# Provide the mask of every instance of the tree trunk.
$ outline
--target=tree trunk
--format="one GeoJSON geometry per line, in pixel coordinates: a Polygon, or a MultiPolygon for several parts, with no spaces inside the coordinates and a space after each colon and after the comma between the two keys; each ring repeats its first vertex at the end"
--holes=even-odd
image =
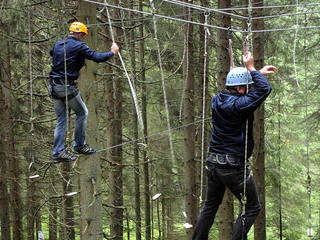
{"type": "Polygon", "coordinates": [[[3,109],[5,105],[4,102],[2,90],[2,86],[0,89],[0,113],[1,111],[0,118],[0,167],[1,171],[0,180],[0,210],[1,232],[1,240],[10,240],[10,226],[9,203],[9,197],[7,179],[8,178],[7,173],[7,160],[5,152],[6,152],[5,147],[4,149],[5,143],[5,135],[4,128],[2,123],[6,121],[5,120],[3,114],[7,112],[3,109]]]}
{"type": "MultiPolygon", "coordinates": [[[[111,162],[110,167],[109,179],[110,189],[110,196],[109,200],[111,205],[115,207],[110,208],[110,238],[117,240],[123,240],[123,190],[122,167],[122,146],[114,148],[107,152],[107,159],[111,162]]],[[[115,76],[114,76],[106,81],[106,99],[107,121],[107,146],[109,147],[117,145],[122,143],[122,124],[121,120],[122,110],[122,93],[123,89],[122,84],[122,73],[118,68],[115,76]]],[[[113,14],[112,19],[120,19],[120,10],[113,10],[113,14]]],[[[114,32],[116,40],[121,33],[121,29],[114,32]]],[[[120,65],[119,58],[115,56],[114,60],[117,65],[120,65]]],[[[119,3],[116,0],[116,5],[119,3]]]]}
{"type": "MultiPolygon", "coordinates": [[[[41,215],[42,217],[40,210],[37,214],[36,218],[35,219],[35,223],[36,235],[36,239],[39,239],[39,232],[42,231],[42,220],[41,215]]],[[[36,208],[37,210],[39,206],[37,205],[39,204],[36,204],[36,208]]],[[[36,201],[37,203],[40,201],[36,201]]]]}
{"type": "MultiPolygon", "coordinates": [[[[254,229],[254,238],[257,240],[266,240],[266,227],[265,204],[265,151],[264,128],[264,103],[255,111],[254,129],[254,133],[255,145],[253,155],[253,172],[256,183],[260,201],[262,206],[261,211],[255,222],[254,229]]],[[[253,51],[255,62],[255,67],[258,69],[262,68],[264,64],[264,33],[253,33],[253,51]]],[[[253,30],[257,29],[262,30],[264,29],[264,19],[258,19],[254,20],[252,26],[253,30]]],[[[263,16],[263,8],[253,9],[253,17],[263,16]]],[[[253,5],[258,7],[263,6],[263,1],[255,0],[252,3],[253,5]]]]}
{"type": "Polygon", "coordinates": [[[162,238],[159,239],[164,240],[168,239],[166,237],[166,225],[167,227],[166,221],[166,217],[165,198],[163,198],[165,197],[161,198],[161,219],[160,221],[162,222],[161,231],[159,228],[159,232],[162,231],[162,238]]]}
{"type": "Polygon", "coordinates": [[[231,238],[233,228],[234,212],[234,206],[233,195],[230,190],[227,187],[226,189],[223,200],[219,208],[218,215],[219,238],[220,240],[229,239],[231,238]]]}
{"type": "MultiPolygon", "coordinates": [[[[0,167],[1,171],[0,180],[0,210],[1,232],[1,240],[11,240],[10,227],[9,200],[8,183],[7,179],[8,179],[7,167],[8,161],[8,150],[6,146],[7,142],[7,132],[6,130],[8,126],[6,126],[7,118],[8,105],[6,104],[5,93],[6,90],[1,83],[0,88],[0,167]]],[[[6,52],[2,52],[1,56],[0,65],[0,81],[5,82],[8,76],[6,72],[8,69],[9,64],[4,62],[8,60],[8,56],[6,52]]],[[[1,45],[7,45],[5,46],[1,46],[1,49],[8,49],[8,41],[3,40],[2,38],[1,45]]],[[[1,28],[5,33],[8,25],[2,23],[1,28]]]]}
{"type": "MultiPolygon", "coordinates": [[[[51,198],[49,202],[49,240],[57,240],[57,222],[58,224],[57,218],[58,220],[57,202],[55,198],[51,198]]],[[[56,185],[55,183],[56,181],[54,170],[51,167],[50,172],[50,183],[49,192],[51,196],[55,194],[54,190],[56,185]]]]}
{"type": "MultiPolygon", "coordinates": [[[[137,240],[141,240],[141,203],[140,180],[140,172],[139,151],[138,144],[139,143],[135,142],[134,147],[134,162],[135,166],[134,169],[135,189],[135,224],[136,238],[137,240]]],[[[133,123],[134,139],[138,139],[138,121],[137,116],[134,112],[133,117],[133,123]]],[[[135,112],[135,108],[133,105],[133,109],[135,112]]]]}
{"type": "MultiPolygon", "coordinates": [[[[63,197],[62,202],[62,207],[64,220],[63,223],[64,223],[62,227],[64,228],[65,238],[67,240],[73,240],[75,239],[74,220],[74,209],[73,198],[72,196],[70,197],[63,197]]],[[[71,171],[72,171],[70,163],[66,163],[62,165],[63,170],[62,171],[62,176],[69,181],[72,174],[71,171]]],[[[70,182],[64,181],[63,182],[63,193],[65,194],[69,193],[73,191],[72,186],[73,185],[68,183],[70,182]]]]}
{"type": "MultiPolygon", "coordinates": [[[[1,67],[3,71],[4,75],[2,75],[3,79],[3,83],[5,87],[3,89],[6,113],[6,121],[3,122],[6,133],[6,143],[7,147],[6,151],[7,153],[6,157],[9,164],[8,172],[8,176],[10,187],[10,202],[12,213],[12,223],[13,239],[18,240],[23,238],[22,213],[22,201],[20,195],[20,181],[21,183],[20,174],[20,169],[19,162],[16,156],[15,152],[15,135],[13,127],[14,125],[14,118],[12,102],[12,96],[8,89],[11,89],[11,85],[12,79],[11,79],[10,46],[8,38],[3,37],[1,42],[3,51],[1,51],[2,61],[1,67]]],[[[10,34],[7,24],[4,24],[1,26],[5,36],[10,34]]]]}
{"type": "Polygon", "coordinates": [[[262,240],[266,239],[266,227],[265,204],[265,176],[264,141],[264,103],[255,111],[254,129],[254,133],[255,145],[253,157],[253,174],[255,179],[260,201],[262,208],[259,215],[255,221],[254,230],[254,235],[256,240],[262,240]]]}
{"type": "MultiPolygon", "coordinates": [[[[218,91],[221,91],[225,86],[226,77],[230,69],[230,63],[228,50],[227,31],[225,30],[217,30],[217,46],[216,51],[218,64],[217,62],[217,73],[218,91]]],[[[217,14],[217,25],[223,27],[227,28],[231,27],[231,18],[229,15],[223,14],[217,14]]],[[[218,3],[218,8],[230,8],[231,6],[231,0],[219,0],[218,3]]]]}
{"type": "MultiPolygon", "coordinates": [[[[228,49],[227,32],[224,30],[217,30],[217,58],[218,62],[217,67],[217,71],[218,91],[220,91],[224,88],[227,75],[230,69],[230,63],[228,49]]],[[[227,190],[224,197],[219,209],[218,214],[219,222],[218,220],[219,232],[219,239],[223,240],[231,238],[234,218],[233,205],[233,196],[231,192],[227,190]]],[[[231,19],[229,15],[225,15],[217,14],[217,21],[219,26],[227,28],[231,26],[231,19]]],[[[231,0],[218,0],[218,8],[227,8],[231,7],[231,0]]]]}
{"type": "MultiPolygon", "coordinates": [[[[35,238],[35,221],[36,215],[35,217],[36,203],[36,199],[35,195],[36,189],[35,182],[34,182],[30,179],[27,178],[26,184],[27,186],[28,191],[27,192],[27,239],[30,240],[34,240],[35,238]]],[[[31,161],[31,148],[29,147],[28,146],[25,152],[25,155],[29,157],[27,157],[29,164],[31,161]]],[[[36,214],[40,214],[40,210],[39,212],[36,214]]]]}
{"type": "MultiPolygon", "coordinates": [[[[139,150],[138,143],[136,140],[134,143],[134,165],[135,163],[134,171],[135,193],[135,224],[136,240],[141,240],[141,206],[140,177],[140,173],[139,150]]],[[[136,50],[135,41],[135,30],[134,23],[131,24],[132,28],[130,31],[130,53],[131,67],[132,75],[131,73],[133,85],[137,86],[136,83],[136,55],[135,48],[136,50]]],[[[138,129],[139,131],[138,118],[134,102],[132,105],[133,109],[133,133],[134,139],[139,139],[138,129]]],[[[133,9],[134,7],[134,2],[135,1],[131,0],[130,4],[130,8],[133,9]]],[[[134,20],[134,15],[131,11],[130,18],[134,20]]]]}
{"type": "MultiPolygon", "coordinates": [[[[197,98],[198,116],[202,118],[203,116],[203,110],[204,108],[204,116],[209,115],[209,111],[210,101],[208,87],[208,78],[209,74],[208,70],[209,62],[209,38],[207,35],[207,52],[205,57],[205,46],[204,47],[205,39],[205,27],[201,26],[199,27],[200,39],[199,55],[198,74],[198,93],[195,93],[195,97],[197,98]],[[206,58],[206,70],[204,67],[205,58],[206,58]],[[204,81],[204,73],[206,77],[204,81]],[[204,95],[204,101],[202,100],[204,95]],[[203,107],[203,103],[205,106],[203,107]],[[205,91],[205,93],[202,92],[205,91]]],[[[205,168],[207,147],[208,143],[208,121],[204,121],[204,136],[202,136],[202,123],[198,125],[197,129],[198,134],[196,134],[197,150],[196,156],[198,161],[196,169],[198,169],[196,178],[198,189],[197,195],[201,195],[201,201],[205,198],[206,190],[205,183],[206,173],[205,168]],[[202,182],[202,190],[201,187],[201,180],[202,182]],[[203,169],[200,169],[202,165],[203,169]],[[203,161],[201,164],[201,160],[203,161]]],[[[206,0],[201,0],[201,6],[205,7],[209,7],[209,2],[206,0]]],[[[200,22],[203,23],[205,22],[205,18],[204,14],[200,14],[200,22]]]]}
{"type": "MultiPolygon", "coordinates": [[[[166,217],[167,227],[166,232],[164,236],[166,235],[167,236],[166,240],[174,240],[177,238],[175,234],[176,234],[174,227],[173,214],[173,196],[172,191],[168,191],[169,194],[169,198],[167,199],[165,207],[166,207],[166,217]]],[[[172,178],[169,178],[169,179],[172,184],[172,178]]],[[[168,185],[166,186],[171,186],[169,185],[168,185]]]]}
{"type": "MultiPolygon", "coordinates": [[[[196,220],[197,216],[197,210],[196,187],[196,175],[195,168],[196,170],[195,153],[195,127],[193,123],[194,121],[194,70],[194,42],[193,24],[187,24],[185,31],[185,44],[187,44],[187,51],[188,57],[184,57],[184,70],[185,88],[184,86],[185,92],[183,102],[183,124],[191,124],[189,126],[184,129],[184,172],[185,196],[185,202],[187,218],[186,221],[189,223],[194,224],[196,220]]],[[[188,239],[192,238],[193,231],[193,227],[186,229],[188,239]]],[[[189,1],[190,5],[193,3],[189,1]]]]}
{"type": "MultiPolygon", "coordinates": [[[[142,81],[141,95],[142,111],[142,115],[144,126],[144,131],[143,135],[146,136],[148,135],[147,126],[147,86],[145,83],[146,79],[145,74],[145,52],[144,31],[144,26],[142,23],[139,27],[139,36],[140,40],[139,49],[139,58],[141,71],[140,78],[141,83],[142,81]]],[[[151,212],[150,199],[150,195],[149,166],[147,154],[147,150],[144,148],[142,153],[143,155],[143,159],[144,165],[143,163],[144,181],[144,209],[145,231],[145,239],[151,239],[151,215],[150,210],[151,212]]],[[[139,11],[143,11],[143,1],[139,0],[139,4],[138,9],[139,11]]],[[[146,137],[143,142],[147,145],[149,143],[146,137]]],[[[143,17],[142,13],[141,15],[142,19],[143,17]]]]}
{"type": "MultiPolygon", "coordinates": [[[[102,222],[102,203],[101,194],[102,190],[101,185],[101,164],[98,154],[88,156],[81,156],[79,160],[79,166],[81,174],[79,176],[80,198],[80,235],[81,239],[90,240],[103,239],[102,222]]],[[[87,129],[87,134],[86,141],[96,148],[98,147],[98,143],[97,139],[98,133],[97,106],[97,87],[96,74],[97,65],[92,61],[87,61],[85,67],[82,69],[79,81],[79,86],[83,98],[86,102],[89,111],[87,129]]],[[[96,23],[96,6],[93,4],[83,2],[79,2],[79,8],[77,14],[81,22],[93,24],[96,23]]],[[[87,44],[93,49],[96,49],[97,45],[97,33],[96,28],[92,28],[86,39],[87,44]]]]}

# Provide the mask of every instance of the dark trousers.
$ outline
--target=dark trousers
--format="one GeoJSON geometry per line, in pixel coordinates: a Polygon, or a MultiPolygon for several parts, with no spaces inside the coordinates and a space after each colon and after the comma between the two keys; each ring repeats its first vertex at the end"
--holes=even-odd
{"type": "MultiPolygon", "coordinates": [[[[203,207],[197,220],[193,237],[193,240],[208,240],[208,235],[215,218],[217,210],[223,199],[225,188],[228,187],[235,196],[240,200],[244,185],[243,183],[244,179],[244,168],[237,168],[229,169],[219,168],[215,165],[207,161],[207,196],[203,207]]],[[[246,197],[247,201],[246,206],[244,230],[243,227],[241,213],[238,217],[234,225],[231,240],[245,240],[247,239],[246,235],[250,229],[259,213],[261,208],[254,180],[247,169],[246,197]],[[244,231],[244,236],[242,239],[243,229],[244,231]]]]}

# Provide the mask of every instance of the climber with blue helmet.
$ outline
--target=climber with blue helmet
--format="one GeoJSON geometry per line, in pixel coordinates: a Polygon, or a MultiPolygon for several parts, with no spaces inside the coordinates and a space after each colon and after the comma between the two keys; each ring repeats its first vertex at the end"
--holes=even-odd
{"type": "MultiPolygon", "coordinates": [[[[252,154],[254,145],[253,136],[253,129],[254,111],[261,105],[271,92],[271,88],[267,80],[264,75],[276,72],[275,66],[268,65],[257,71],[254,66],[254,59],[250,52],[248,52],[242,56],[245,67],[239,67],[231,69],[227,76],[225,89],[213,98],[211,106],[212,108],[212,131],[207,158],[207,193],[205,203],[197,220],[193,237],[193,240],[207,240],[209,232],[214,220],[217,211],[222,201],[226,187],[240,200],[244,187],[244,167],[249,165],[244,164],[252,154]]],[[[231,240],[238,240],[247,239],[246,235],[259,213],[261,208],[254,180],[247,168],[246,173],[246,191],[245,218],[240,214],[234,225],[231,240]],[[242,219],[245,219],[244,228],[243,227],[242,219]],[[245,236],[242,238],[243,232],[245,236]]]]}

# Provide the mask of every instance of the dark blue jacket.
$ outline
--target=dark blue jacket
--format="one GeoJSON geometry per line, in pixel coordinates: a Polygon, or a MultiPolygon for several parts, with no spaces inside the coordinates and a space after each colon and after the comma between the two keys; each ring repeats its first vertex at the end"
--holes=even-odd
{"type": "Polygon", "coordinates": [[[82,68],[84,64],[86,59],[92,60],[96,62],[103,62],[107,60],[114,55],[112,51],[103,53],[98,53],[90,49],[85,43],[78,39],[73,37],[69,37],[65,39],[57,41],[54,46],[50,52],[50,54],[52,57],[52,69],[49,75],[51,79],[52,78],[63,79],[65,78],[65,68],[64,55],[66,49],[67,78],[72,80],[76,80],[79,76],[79,72],[81,68],[82,68]]]}
{"type": "Polygon", "coordinates": [[[271,88],[266,78],[258,71],[250,72],[254,82],[254,89],[245,95],[233,94],[223,91],[213,98],[212,103],[212,126],[213,124],[211,139],[209,146],[209,151],[217,153],[234,155],[244,159],[245,153],[246,120],[248,119],[248,131],[247,160],[252,154],[254,145],[253,134],[253,128],[254,112],[257,108],[267,97],[271,93],[271,88]]]}

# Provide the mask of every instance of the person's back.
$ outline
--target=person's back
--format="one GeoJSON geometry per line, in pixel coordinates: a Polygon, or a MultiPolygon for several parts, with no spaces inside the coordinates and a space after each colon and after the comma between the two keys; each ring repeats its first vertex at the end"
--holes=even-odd
{"type": "Polygon", "coordinates": [[[54,46],[50,52],[50,54],[52,57],[52,69],[49,75],[50,78],[59,79],[64,79],[66,74],[68,79],[75,80],[79,77],[79,73],[80,69],[84,66],[86,59],[95,61],[96,62],[103,62],[107,60],[115,54],[112,51],[101,53],[96,52],[92,50],[83,42],[79,39],[72,36],[70,36],[65,39],[57,41],[54,46]]]}
{"type": "Polygon", "coordinates": [[[57,121],[54,136],[54,145],[52,155],[53,162],[57,163],[67,161],[73,161],[78,158],[65,149],[65,140],[67,116],[67,109],[70,109],[74,111],[76,115],[75,124],[75,139],[73,147],[73,153],[88,155],[93,154],[97,151],[88,145],[85,140],[86,136],[86,127],[88,114],[88,110],[77,86],[76,80],[78,79],[80,70],[84,65],[86,59],[92,60],[96,62],[101,62],[106,61],[111,57],[118,52],[119,49],[116,43],[112,44],[110,51],[99,53],[90,49],[82,40],[88,33],[87,28],[83,23],[75,22],[70,25],[69,31],[70,35],[65,39],[57,41],[50,52],[52,59],[52,68],[49,77],[49,88],[53,101],[54,107],[57,117],[57,121]]]}
{"type": "Polygon", "coordinates": [[[79,50],[82,42],[74,37],[69,37],[65,39],[57,41],[54,46],[50,53],[52,57],[52,69],[50,73],[51,78],[65,78],[65,65],[67,70],[66,73],[68,79],[77,79],[79,75],[79,72],[85,62],[85,57],[81,56],[81,52],[79,50]],[[67,57],[65,62],[65,56],[67,57]]]}
{"type": "Polygon", "coordinates": [[[259,213],[261,208],[254,180],[245,161],[249,158],[252,153],[253,147],[253,141],[252,130],[253,126],[254,112],[270,93],[271,89],[269,84],[266,79],[261,73],[266,74],[272,73],[277,69],[272,66],[266,66],[258,72],[254,67],[254,60],[251,53],[243,55],[243,62],[247,68],[236,68],[231,70],[227,76],[226,85],[226,89],[213,98],[211,105],[212,109],[212,132],[206,164],[207,176],[207,189],[206,200],[196,223],[193,240],[207,240],[218,209],[223,199],[226,187],[237,197],[240,202],[244,189],[244,181],[246,185],[245,195],[246,199],[245,206],[245,217],[240,213],[233,227],[231,240],[245,240],[247,234],[259,213]],[[246,145],[248,155],[245,158],[246,145]],[[248,130],[248,138],[245,137],[248,130]]]}
{"type": "MultiPolygon", "coordinates": [[[[245,141],[247,129],[246,126],[248,119],[248,137],[247,141],[248,147],[248,157],[252,154],[253,146],[253,142],[252,129],[254,117],[254,112],[259,105],[264,101],[271,91],[271,87],[265,77],[258,71],[251,71],[250,79],[253,79],[254,87],[248,93],[243,95],[235,91],[225,89],[213,98],[211,105],[212,109],[212,132],[210,144],[210,152],[212,152],[237,156],[244,157],[245,153],[245,141]]],[[[245,73],[246,71],[240,69],[237,71],[242,71],[245,73]]]]}

